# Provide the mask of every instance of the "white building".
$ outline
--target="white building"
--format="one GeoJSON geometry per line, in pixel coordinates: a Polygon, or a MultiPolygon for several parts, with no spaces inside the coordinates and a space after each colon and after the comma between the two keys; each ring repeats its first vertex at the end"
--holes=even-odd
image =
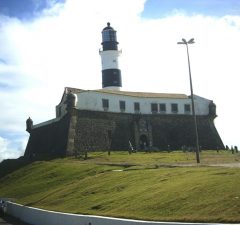
{"type": "MultiPolygon", "coordinates": [[[[191,114],[191,98],[184,94],[157,93],[139,92],[132,92],[113,90],[104,89],[96,90],[86,90],[69,88],[65,88],[64,94],[62,99],[60,103],[56,107],[56,117],[60,117],[64,116],[67,112],[66,107],[66,97],[68,92],[73,92],[76,96],[76,108],[80,110],[101,111],[117,113],[130,113],[134,114],[138,113],[143,114],[172,114],[187,115],[191,114]]],[[[195,95],[194,97],[195,109],[196,115],[209,115],[209,106],[212,101],[195,95]]]]}

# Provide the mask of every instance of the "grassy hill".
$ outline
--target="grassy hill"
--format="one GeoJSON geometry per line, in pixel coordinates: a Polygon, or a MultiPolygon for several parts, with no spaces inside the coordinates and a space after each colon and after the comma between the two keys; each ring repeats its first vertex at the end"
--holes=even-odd
{"type": "Polygon", "coordinates": [[[23,160],[9,160],[0,164],[0,196],[13,198],[17,202],[30,206],[59,211],[75,213],[88,214],[140,219],[165,221],[240,222],[240,168],[216,167],[207,166],[208,164],[240,162],[240,155],[223,152],[218,153],[212,151],[201,153],[201,165],[195,165],[195,155],[191,153],[176,152],[170,153],[138,153],[129,155],[125,152],[116,152],[107,157],[107,153],[92,153],[90,158],[86,160],[71,158],[58,159],[43,161],[27,162],[23,160]]]}

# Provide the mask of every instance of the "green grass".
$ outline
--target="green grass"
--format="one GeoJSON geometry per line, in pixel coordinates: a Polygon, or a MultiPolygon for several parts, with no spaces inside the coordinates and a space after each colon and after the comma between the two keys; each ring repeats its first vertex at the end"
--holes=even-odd
{"type": "Polygon", "coordinates": [[[34,162],[30,164],[25,164],[19,169],[9,171],[6,162],[3,168],[0,163],[0,168],[8,171],[0,180],[0,196],[9,197],[22,204],[52,210],[75,213],[100,215],[118,217],[160,221],[217,222],[240,222],[240,168],[208,167],[207,164],[238,162],[239,158],[238,154],[233,155],[223,151],[219,153],[211,151],[201,153],[202,165],[196,165],[194,153],[183,153],[179,152],[167,153],[140,153],[129,155],[125,152],[112,153],[110,157],[105,153],[99,152],[90,154],[90,159],[86,160],[70,158],[34,162]],[[197,166],[182,166],[189,164],[197,166]],[[175,167],[179,163],[181,167],[175,167]]]}
{"type": "MultiPolygon", "coordinates": [[[[145,164],[143,165],[149,164],[153,165],[160,164],[171,164],[176,163],[183,164],[181,163],[187,164],[191,164],[196,163],[196,158],[195,153],[189,152],[185,152],[176,151],[168,153],[167,152],[157,153],[158,152],[148,153],[140,152],[136,154],[134,153],[130,155],[126,152],[116,152],[118,153],[112,152],[111,157],[106,157],[106,152],[97,152],[91,153],[89,161],[97,162],[101,163],[102,162],[107,163],[107,162],[111,163],[140,164],[145,164]]],[[[216,152],[218,151],[202,151],[200,154],[201,162],[202,164],[221,163],[240,162],[240,154],[233,154],[229,151],[223,151],[216,152]]]]}

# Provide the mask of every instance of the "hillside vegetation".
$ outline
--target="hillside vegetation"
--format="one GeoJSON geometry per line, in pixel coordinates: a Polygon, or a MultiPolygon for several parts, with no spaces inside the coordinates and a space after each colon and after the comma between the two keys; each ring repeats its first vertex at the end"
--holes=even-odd
{"type": "Polygon", "coordinates": [[[218,222],[240,222],[240,168],[213,166],[209,164],[226,163],[240,163],[240,154],[232,154],[225,152],[216,152],[210,151],[201,153],[201,164],[196,166],[194,153],[173,152],[169,153],[138,153],[129,155],[125,152],[112,152],[110,156],[105,153],[92,153],[88,160],[69,158],[30,162],[14,160],[6,161],[0,164],[0,196],[13,198],[16,202],[30,206],[59,211],[83,214],[89,214],[159,221],[218,222]],[[14,161],[16,166],[14,169],[14,161]]]}

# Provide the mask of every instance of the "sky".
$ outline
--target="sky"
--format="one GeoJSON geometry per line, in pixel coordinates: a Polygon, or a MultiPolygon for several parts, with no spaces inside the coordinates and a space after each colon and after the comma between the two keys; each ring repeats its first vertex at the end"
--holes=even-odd
{"type": "Polygon", "coordinates": [[[190,94],[186,49],[184,45],[176,45],[183,38],[188,39],[195,38],[195,44],[189,46],[194,94],[212,100],[216,103],[218,116],[215,120],[216,127],[225,145],[240,147],[239,130],[240,125],[238,97],[240,68],[239,60],[240,56],[240,0],[234,0],[105,0],[0,0],[0,103],[1,107],[0,120],[0,161],[9,158],[16,158],[24,154],[29,135],[26,131],[26,119],[30,116],[35,124],[49,120],[55,117],[55,107],[60,101],[65,87],[71,87],[90,90],[101,88],[101,63],[99,52],[101,45],[101,31],[109,21],[117,32],[119,47],[122,51],[120,62],[120,68],[122,72],[123,90],[149,92],[190,94]]]}

